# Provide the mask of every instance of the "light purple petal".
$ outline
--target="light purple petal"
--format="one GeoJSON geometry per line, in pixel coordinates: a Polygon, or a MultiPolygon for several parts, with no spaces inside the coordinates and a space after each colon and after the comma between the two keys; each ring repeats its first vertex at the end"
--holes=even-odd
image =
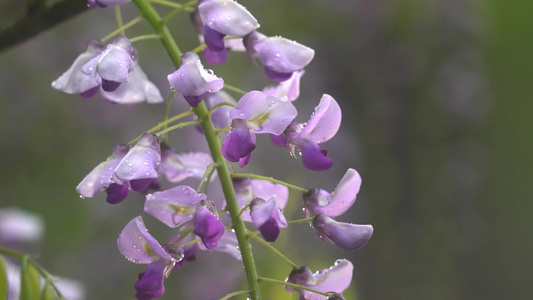
{"type": "Polygon", "coordinates": [[[43,237],[45,228],[43,219],[39,215],[25,211],[15,207],[6,207],[0,209],[0,242],[9,247],[11,243],[26,242],[37,242],[43,237]]]}
{"type": "Polygon", "coordinates": [[[197,54],[192,52],[187,52],[182,57],[182,64],[179,69],[167,76],[170,86],[184,96],[201,96],[206,93],[213,93],[218,91],[223,88],[224,82],[210,71],[206,70],[201,63],[197,54]]]}
{"type": "Polygon", "coordinates": [[[269,37],[258,42],[254,46],[254,48],[257,53],[259,58],[265,67],[279,73],[291,73],[302,69],[310,63],[314,56],[314,50],[306,46],[282,37],[269,37]]]}
{"type": "Polygon", "coordinates": [[[302,70],[300,71],[294,72],[288,80],[281,82],[275,86],[269,86],[264,88],[263,91],[265,94],[273,96],[280,99],[286,97],[291,101],[295,100],[299,97],[300,89],[300,80],[303,75],[306,72],[302,70]]]}
{"type": "Polygon", "coordinates": [[[119,250],[124,257],[133,263],[142,264],[146,264],[150,263],[155,259],[160,258],[166,260],[170,260],[173,258],[168,254],[167,254],[157,240],[150,235],[144,224],[141,216],[138,216],[129,222],[122,231],[117,241],[119,250]]]}
{"type": "MultiPolygon", "coordinates": [[[[233,107],[228,105],[217,107],[211,114],[211,118],[216,129],[224,128],[231,125],[231,120],[229,115],[231,110],[233,110],[233,107]]],[[[236,101],[227,93],[221,90],[215,93],[205,95],[204,100],[208,109],[210,109],[216,105],[225,102],[236,105],[236,101]]]]}
{"type": "Polygon", "coordinates": [[[342,115],[341,109],[335,99],[325,93],[310,119],[299,134],[298,139],[309,139],[317,143],[322,143],[332,138],[337,132],[340,126],[342,115]]]}
{"type": "Polygon", "coordinates": [[[239,101],[232,112],[230,112],[230,116],[233,120],[238,119],[246,120],[255,126],[254,130],[258,133],[269,133],[277,135],[281,135],[297,115],[297,111],[293,104],[285,98],[282,100],[258,91],[251,91],[243,96],[239,101]]]}
{"type": "Polygon", "coordinates": [[[89,42],[86,51],[78,56],[69,69],[53,82],[51,87],[69,94],[80,94],[100,86],[101,78],[97,76],[92,77],[81,72],[82,67],[89,61],[105,49],[105,46],[98,41],[93,40],[89,42]]]}
{"type": "Polygon", "coordinates": [[[156,298],[162,296],[165,290],[164,283],[165,271],[167,268],[167,263],[162,260],[158,260],[149,264],[144,272],[139,274],[139,280],[135,284],[136,293],[135,297],[139,300],[148,300],[156,298]]]}
{"type": "Polygon", "coordinates": [[[321,238],[328,240],[344,250],[355,250],[365,245],[371,238],[373,231],[373,227],[370,225],[361,225],[348,223],[338,222],[333,219],[319,213],[313,220],[313,226],[317,231],[321,238]]]}
{"type": "Polygon", "coordinates": [[[347,171],[337,186],[334,192],[330,194],[322,190],[313,190],[308,194],[304,195],[304,201],[307,208],[315,214],[321,213],[329,217],[336,217],[343,214],[354,204],[361,185],[361,178],[358,172],[350,168],[347,171]]]}
{"type": "Polygon", "coordinates": [[[298,145],[300,149],[301,154],[302,162],[305,168],[312,171],[322,171],[327,170],[331,167],[333,163],[331,159],[327,157],[327,150],[321,148],[314,142],[310,140],[305,139],[300,141],[298,145]]]}
{"type": "Polygon", "coordinates": [[[208,1],[203,1],[198,7],[199,14],[204,26],[208,26],[213,29],[223,34],[233,36],[242,36],[247,34],[258,28],[259,26],[258,22],[248,10],[236,2],[231,0],[210,0],[208,1]]]}
{"type": "Polygon", "coordinates": [[[122,104],[133,104],[145,101],[149,103],[160,103],[164,100],[159,90],[147,77],[139,65],[135,64],[133,71],[129,75],[129,81],[120,85],[117,89],[111,92],[101,91],[101,96],[110,102],[122,104]]]}
{"type": "Polygon", "coordinates": [[[115,176],[121,180],[129,180],[151,178],[156,178],[159,176],[157,170],[160,164],[161,158],[159,140],[157,136],[153,134],[145,133],[141,138],[129,151],[119,164],[115,170],[115,176]]]}
{"type": "Polygon", "coordinates": [[[323,270],[316,273],[317,283],[311,288],[324,292],[334,292],[341,293],[345,290],[350,286],[353,274],[353,264],[349,261],[345,259],[339,259],[329,268],[323,270]]]}
{"type": "Polygon", "coordinates": [[[124,37],[120,36],[115,39],[113,43],[108,45],[106,49],[97,56],[93,58],[82,67],[82,72],[90,76],[94,77],[98,75],[104,80],[105,80],[123,83],[128,82],[128,74],[134,69],[134,63],[132,57],[134,52],[129,41],[124,37]]]}
{"type": "Polygon", "coordinates": [[[255,134],[251,131],[244,125],[239,125],[230,133],[224,142],[221,149],[223,156],[229,161],[236,162],[250,154],[255,148],[255,134]]]}
{"type": "Polygon", "coordinates": [[[287,227],[287,223],[285,217],[281,212],[276,205],[275,198],[271,198],[265,201],[264,199],[260,198],[256,198],[251,202],[250,207],[250,215],[255,228],[260,231],[264,238],[268,242],[272,242],[276,241],[278,237],[280,232],[279,228],[282,227],[283,228],[287,227]]]}
{"type": "Polygon", "coordinates": [[[276,206],[280,209],[284,209],[288,199],[289,192],[287,187],[282,185],[273,183],[269,181],[257,179],[252,179],[251,181],[252,191],[254,198],[257,197],[265,199],[274,198],[276,202],[276,206]]]}
{"type": "Polygon", "coordinates": [[[188,221],[191,220],[196,208],[196,204],[203,200],[207,199],[206,195],[202,193],[198,193],[192,188],[188,186],[178,186],[167,190],[147,195],[144,207],[145,212],[153,216],[171,228],[175,228],[188,221]]]}
{"type": "MultiPolygon", "coordinates": [[[[226,253],[232,256],[238,260],[242,260],[241,253],[239,249],[238,242],[235,232],[232,230],[228,230],[219,238],[217,246],[212,251],[222,252],[226,253]]],[[[201,250],[212,250],[206,248],[202,243],[199,246],[201,250]]]]}
{"type": "Polygon", "coordinates": [[[112,183],[113,173],[116,167],[128,151],[128,147],[122,145],[118,145],[114,147],[113,153],[107,158],[107,160],[101,163],[90,172],[79,184],[76,189],[81,196],[89,198],[94,196],[98,192],[112,183]]]}
{"type": "MultiPolygon", "coordinates": [[[[303,266],[299,268],[294,268],[286,279],[285,282],[287,282],[299,285],[308,286],[312,285],[316,282],[316,278],[314,276],[312,272],[308,267],[303,266]]],[[[285,286],[285,289],[290,292],[300,291],[300,290],[290,286],[285,286]]]]}
{"type": "MultiPolygon", "coordinates": [[[[193,152],[178,154],[171,149],[163,150],[162,156],[161,169],[170,182],[179,182],[184,180],[189,177],[201,179],[203,176],[208,166],[214,162],[210,154],[199,152],[193,152]]],[[[211,179],[213,181],[216,177],[216,170],[211,179]]]]}
{"type": "Polygon", "coordinates": [[[217,247],[218,241],[223,234],[225,229],[224,224],[204,205],[197,205],[196,213],[193,218],[194,229],[193,233],[199,236],[202,240],[204,246],[209,249],[213,249],[217,247]]]}

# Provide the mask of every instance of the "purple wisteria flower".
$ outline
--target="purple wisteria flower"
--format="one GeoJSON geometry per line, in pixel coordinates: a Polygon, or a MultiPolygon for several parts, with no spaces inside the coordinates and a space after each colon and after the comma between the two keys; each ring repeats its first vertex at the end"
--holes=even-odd
{"type": "Polygon", "coordinates": [[[110,6],[118,5],[132,1],[130,0],[88,0],[88,4],[89,8],[92,8],[96,6],[103,8],[110,6]]]}
{"type": "Polygon", "coordinates": [[[216,210],[205,194],[197,192],[189,186],[177,186],[177,187],[147,195],[144,207],[144,211],[153,216],[171,228],[175,228],[183,224],[192,220],[195,227],[193,232],[201,238],[204,245],[209,249],[214,249],[217,245],[218,240],[224,232],[225,228],[224,224],[219,219],[216,210]]]}
{"type": "Polygon", "coordinates": [[[100,92],[102,98],[108,102],[120,104],[134,104],[145,101],[149,103],[162,103],[164,100],[159,90],[155,84],[150,81],[139,65],[136,62],[131,73],[129,73],[129,81],[120,85],[115,91],[106,91],[102,89],[100,92]]]}
{"type": "Polygon", "coordinates": [[[290,101],[294,101],[299,97],[300,89],[300,82],[301,78],[305,72],[304,70],[294,72],[290,78],[280,83],[275,86],[269,86],[264,88],[263,91],[266,94],[279,98],[287,97],[290,101]]]}
{"type": "Polygon", "coordinates": [[[116,179],[114,172],[120,162],[128,152],[129,147],[122,145],[115,146],[111,155],[107,159],[96,166],[79,184],[76,189],[79,194],[83,197],[90,198],[94,196],[98,192],[104,190],[108,193],[107,200],[110,203],[117,203],[125,199],[129,194],[131,188],[128,182],[121,183],[120,180],[116,179]]]}
{"type": "Polygon", "coordinates": [[[93,77],[81,72],[83,66],[92,59],[100,54],[105,49],[105,45],[96,40],[90,40],[88,44],[86,51],[78,56],[69,69],[60,76],[60,77],[51,83],[53,88],[69,94],[80,94],[85,98],[90,98],[97,94],[100,88],[101,79],[98,75],[93,77]]]}
{"type": "Polygon", "coordinates": [[[182,95],[191,107],[196,107],[202,100],[204,94],[217,92],[224,87],[224,81],[220,78],[213,74],[212,70],[206,70],[202,64],[197,54],[193,52],[186,52],[181,58],[182,63],[178,70],[167,76],[170,86],[182,95]]]}
{"type": "MultiPolygon", "coordinates": [[[[192,152],[177,154],[172,148],[165,148],[162,152],[161,170],[170,182],[180,182],[190,177],[201,179],[206,171],[207,167],[214,162],[211,155],[201,152],[192,152]]],[[[216,178],[216,170],[210,179],[213,180],[216,178]]]]}
{"type": "MultiPolygon", "coordinates": [[[[312,273],[308,267],[294,268],[286,280],[286,282],[301,285],[326,293],[333,292],[339,294],[349,287],[353,274],[353,264],[349,261],[345,259],[339,259],[331,267],[312,273]]],[[[325,296],[305,290],[297,289],[286,285],[286,290],[290,292],[298,291],[300,294],[299,300],[321,300],[332,299],[325,296]]],[[[335,298],[339,300],[344,298],[335,298]]]]}
{"type": "Polygon", "coordinates": [[[308,47],[291,40],[278,36],[272,37],[268,37],[256,31],[254,31],[246,36],[243,41],[248,53],[251,58],[257,57],[263,64],[265,68],[265,72],[268,77],[275,81],[284,81],[289,79],[294,72],[302,70],[310,63],[314,56],[314,50],[308,47]]]}
{"type": "Polygon", "coordinates": [[[217,65],[227,61],[227,47],[223,37],[228,36],[243,36],[248,34],[259,27],[258,22],[248,10],[236,2],[231,0],[202,0],[198,6],[198,14],[203,25],[202,32],[207,47],[204,51],[204,57],[209,63],[217,65]]]}
{"type": "MultiPolygon", "coordinates": [[[[287,187],[282,185],[273,183],[269,181],[257,179],[243,178],[235,177],[237,178],[233,178],[233,184],[236,194],[238,204],[241,209],[246,205],[250,205],[254,199],[258,198],[265,199],[275,199],[277,209],[284,209],[288,200],[289,191],[287,187]]],[[[252,222],[252,219],[249,213],[244,213],[242,216],[243,221],[252,222]]]]}
{"type": "Polygon", "coordinates": [[[334,218],[343,214],[354,204],[361,185],[361,178],[359,174],[356,170],[349,168],[333,192],[329,193],[321,189],[312,189],[302,196],[306,210],[307,217],[321,213],[326,216],[334,218]]]}
{"type": "Polygon", "coordinates": [[[280,228],[287,228],[287,222],[282,212],[278,209],[275,196],[266,200],[259,198],[255,198],[250,205],[250,215],[255,228],[260,231],[261,234],[267,242],[273,242],[277,240],[280,232],[280,228]]]}
{"type": "Polygon", "coordinates": [[[148,264],[145,272],[139,274],[139,280],[135,283],[136,295],[136,299],[143,300],[153,299],[161,296],[165,290],[163,282],[177,262],[183,259],[183,250],[180,246],[162,245],[152,236],[148,232],[140,215],[129,222],[125,227],[119,236],[117,242],[119,250],[124,257],[130,261],[137,264],[148,264]]]}
{"type": "Polygon", "coordinates": [[[221,129],[230,126],[231,122],[230,113],[233,109],[237,102],[227,93],[221,90],[215,93],[209,93],[204,96],[204,100],[208,109],[210,109],[216,105],[222,103],[227,103],[232,105],[227,105],[221,106],[215,109],[211,114],[211,118],[214,125],[216,129],[221,129]]]}
{"type": "Polygon", "coordinates": [[[0,208],[0,244],[2,244],[13,248],[17,247],[20,242],[36,242],[42,239],[44,232],[44,224],[43,220],[39,215],[14,207],[7,207],[5,208],[0,208]]]}
{"type": "Polygon", "coordinates": [[[360,248],[367,244],[373,233],[373,227],[370,225],[363,225],[340,222],[338,222],[331,218],[322,214],[318,214],[314,218],[312,222],[314,228],[315,228],[321,239],[326,240],[345,250],[355,250],[360,248]]]}
{"type": "MultiPolygon", "coordinates": [[[[298,148],[304,167],[312,171],[323,171],[329,169],[333,163],[331,159],[327,157],[328,151],[319,147],[318,144],[325,142],[332,138],[337,132],[340,126],[342,115],[341,109],[335,99],[325,93],[315,110],[307,123],[295,123],[290,125],[287,129],[284,134],[285,143],[296,158],[296,150],[298,148]]],[[[283,145],[283,137],[279,136],[271,140],[278,145],[283,145]]]]}
{"type": "Polygon", "coordinates": [[[81,68],[81,72],[94,78],[100,77],[102,89],[105,91],[114,91],[119,87],[121,83],[126,83],[129,79],[129,73],[133,71],[134,67],[134,63],[135,53],[127,37],[119,36],[112,43],[107,45],[106,49],[90,60],[81,68]]]}
{"type": "Polygon", "coordinates": [[[251,153],[255,148],[255,133],[268,133],[276,135],[280,135],[294,119],[297,115],[297,111],[293,104],[286,98],[280,99],[258,91],[251,91],[243,96],[239,101],[235,107],[230,113],[230,118],[232,119],[231,130],[222,147],[222,153],[227,160],[234,162],[238,162],[241,167],[247,164],[251,158],[251,153]]]}

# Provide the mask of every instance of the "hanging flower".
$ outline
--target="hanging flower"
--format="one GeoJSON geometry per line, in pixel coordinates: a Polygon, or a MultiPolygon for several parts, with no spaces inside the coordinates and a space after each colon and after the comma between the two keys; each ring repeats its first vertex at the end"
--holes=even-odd
{"type": "Polygon", "coordinates": [[[373,227],[370,225],[363,225],[339,222],[338,222],[333,219],[322,214],[319,214],[313,218],[312,224],[321,239],[326,240],[345,250],[355,250],[360,248],[367,244],[373,233],[373,227]]]}

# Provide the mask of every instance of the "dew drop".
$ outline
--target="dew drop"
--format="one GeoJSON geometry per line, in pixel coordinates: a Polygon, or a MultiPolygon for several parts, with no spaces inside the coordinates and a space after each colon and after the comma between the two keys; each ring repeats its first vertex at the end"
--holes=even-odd
{"type": "Polygon", "coordinates": [[[86,198],[82,195],[79,195],[80,199],[84,199],[86,198]]]}

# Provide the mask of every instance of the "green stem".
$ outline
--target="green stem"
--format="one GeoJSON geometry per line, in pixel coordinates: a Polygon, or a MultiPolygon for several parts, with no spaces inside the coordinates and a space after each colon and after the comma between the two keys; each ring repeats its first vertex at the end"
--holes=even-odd
{"type": "Polygon", "coordinates": [[[105,42],[117,35],[136,24],[143,20],[144,19],[140,16],[138,16],[114,31],[110,33],[106,36],[100,39],[101,42],[105,42]]]}
{"type": "Polygon", "coordinates": [[[275,179],[272,177],[263,176],[249,173],[234,173],[233,172],[232,177],[243,177],[259,179],[268,181],[282,185],[283,185],[294,190],[299,191],[303,193],[307,193],[309,191],[308,190],[295,185],[290,184],[279,180],[275,179]]]}
{"type": "Polygon", "coordinates": [[[185,127],[196,125],[198,125],[201,123],[198,121],[190,121],[188,122],[183,122],[172,126],[164,129],[160,131],[157,133],[155,134],[159,137],[167,133],[168,132],[185,127]]]}
{"type": "Polygon", "coordinates": [[[255,235],[253,235],[252,238],[256,240],[262,244],[273,252],[288,263],[295,268],[299,268],[300,266],[296,264],[289,259],[273,246],[272,245],[261,238],[255,235]]]}
{"type": "Polygon", "coordinates": [[[217,163],[211,163],[211,164],[207,166],[202,178],[201,179],[196,191],[199,193],[201,191],[202,187],[204,184],[208,185],[207,183],[210,179],[215,167],[217,166],[217,163]]]}
{"type": "Polygon", "coordinates": [[[194,11],[190,6],[194,5],[199,1],[197,0],[192,0],[194,1],[190,1],[182,5],[182,7],[177,8],[171,12],[166,16],[162,19],[162,23],[165,24],[175,15],[181,11],[185,10],[186,11],[192,12],[194,11]]]}
{"type": "Polygon", "coordinates": [[[288,225],[302,223],[309,222],[313,221],[314,217],[310,217],[312,218],[308,218],[296,220],[288,221],[287,224],[288,225]]]}
{"type": "MultiPolygon", "coordinates": [[[[146,133],[151,133],[156,131],[161,128],[166,128],[167,125],[173,122],[189,115],[190,115],[194,114],[193,113],[194,112],[191,110],[184,112],[166,120],[166,121],[161,122],[157,125],[150,129],[151,130],[146,131],[146,133]]],[[[131,145],[138,141],[142,136],[143,135],[139,135],[139,136],[129,142],[128,141],[128,145],[131,145]]]]}
{"type": "Polygon", "coordinates": [[[184,6],[181,4],[169,1],[161,0],[149,0],[149,2],[155,3],[163,5],[170,7],[177,8],[181,8],[184,6]]]}
{"type": "Polygon", "coordinates": [[[143,35],[139,36],[129,39],[130,41],[130,43],[132,43],[144,40],[156,39],[160,39],[160,36],[156,34],[151,34],[147,35],[143,35]]]}
{"type": "MultiPolygon", "coordinates": [[[[221,152],[221,145],[216,133],[216,130],[210,118],[204,102],[202,102],[193,110],[198,117],[206,138],[212,156],[215,163],[218,163],[217,170],[220,181],[227,204],[227,209],[230,214],[234,230],[235,230],[250,291],[250,300],[260,300],[260,293],[258,281],[258,276],[253,256],[247,234],[247,230],[243,221],[238,215],[239,209],[230,173],[227,167],[226,161],[221,152]]],[[[163,44],[176,68],[180,67],[180,60],[182,53],[179,49],[165,24],[162,21],[156,10],[145,0],[133,0],[134,3],[146,18],[157,33],[161,36],[163,44]]]]}
{"type": "Polygon", "coordinates": [[[278,284],[286,286],[290,286],[295,288],[309,291],[322,295],[327,296],[331,296],[332,293],[324,292],[320,291],[301,285],[291,283],[274,279],[271,278],[259,277],[259,281],[269,282],[278,284]]]}
{"type": "Polygon", "coordinates": [[[249,294],[251,292],[249,291],[237,291],[228,294],[218,300],[226,300],[236,296],[245,295],[249,294]]]}
{"type": "Polygon", "coordinates": [[[122,36],[125,36],[125,31],[122,19],[121,10],[120,12],[120,7],[121,6],[117,5],[115,7],[115,15],[117,23],[118,29],[121,31],[119,31],[122,36]]]}
{"type": "Polygon", "coordinates": [[[245,95],[247,92],[243,90],[233,86],[226,84],[224,84],[224,89],[225,89],[238,93],[242,95],[245,95]]]}

